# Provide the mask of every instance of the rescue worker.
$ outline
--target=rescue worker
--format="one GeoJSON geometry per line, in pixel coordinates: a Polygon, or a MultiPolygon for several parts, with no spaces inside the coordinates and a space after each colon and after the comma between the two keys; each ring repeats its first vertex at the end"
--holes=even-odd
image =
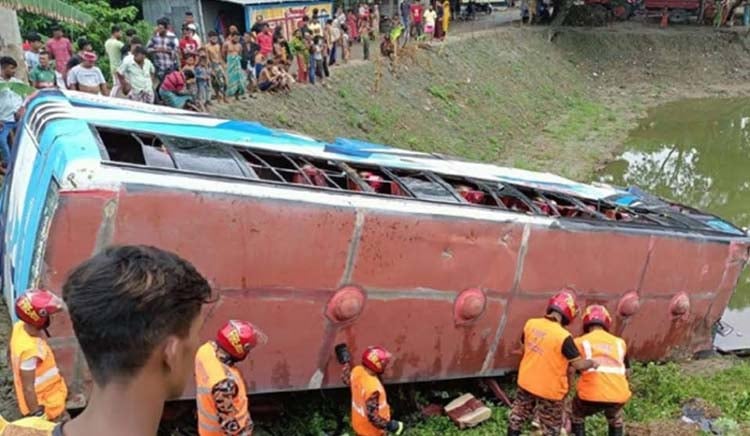
{"type": "Polygon", "coordinates": [[[606,308],[600,305],[591,305],[586,308],[583,318],[584,335],[575,339],[576,346],[585,358],[594,360],[600,366],[581,373],[577,382],[577,394],[573,400],[571,417],[573,436],[585,436],[585,418],[596,413],[603,412],[607,420],[609,428],[608,432],[609,436],[623,436],[623,407],[631,396],[627,375],[629,365],[626,345],[624,340],[610,333],[611,318],[606,308]]]}
{"type": "Polygon", "coordinates": [[[352,400],[351,407],[351,421],[354,432],[358,436],[382,436],[388,432],[395,435],[400,435],[404,429],[403,422],[391,419],[391,413],[386,394],[381,378],[392,358],[392,354],[380,346],[370,346],[363,352],[361,364],[351,368],[351,357],[346,344],[338,344],[335,348],[337,360],[343,367],[342,381],[351,389],[352,400]]]}
{"type": "Polygon", "coordinates": [[[200,436],[251,435],[253,428],[253,423],[249,413],[246,386],[240,371],[235,365],[245,359],[253,348],[266,342],[266,336],[256,327],[247,321],[230,320],[218,331],[215,341],[208,341],[199,348],[195,358],[195,373],[197,393],[196,398],[198,413],[198,431],[200,436]]]}
{"type": "Polygon", "coordinates": [[[19,320],[14,324],[9,345],[10,357],[14,380],[14,384],[18,405],[22,415],[41,417],[50,421],[58,421],[66,415],[67,386],[58,369],[52,350],[42,335],[43,331],[48,336],[47,329],[52,315],[62,309],[63,303],[61,299],[49,291],[32,288],[15,300],[15,312],[19,320]]]}
{"type": "Polygon", "coordinates": [[[543,434],[554,436],[558,435],[562,426],[564,405],[563,400],[568,391],[568,365],[579,371],[584,371],[597,366],[594,361],[582,358],[571,335],[565,328],[576,317],[577,309],[574,295],[564,289],[549,299],[545,317],[529,319],[525,324],[521,340],[524,348],[518,375],[518,391],[510,413],[508,432],[508,436],[520,436],[523,425],[537,411],[543,434]]]}
{"type": "Polygon", "coordinates": [[[193,265],[172,253],[150,246],[112,246],[101,251],[75,268],[69,275],[61,291],[77,341],[93,380],[86,408],[72,420],[56,424],[52,430],[37,418],[27,418],[11,423],[0,422],[1,436],[28,436],[157,435],[165,400],[179,398],[193,372],[193,360],[200,343],[199,334],[205,315],[201,310],[204,305],[215,301],[208,283],[193,265]]]}

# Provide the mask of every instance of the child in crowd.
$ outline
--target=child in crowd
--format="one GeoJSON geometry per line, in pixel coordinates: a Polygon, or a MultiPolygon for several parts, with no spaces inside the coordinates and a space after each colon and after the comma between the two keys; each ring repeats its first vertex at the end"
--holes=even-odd
{"type": "Polygon", "coordinates": [[[197,98],[196,100],[199,105],[206,106],[210,105],[210,91],[211,69],[208,60],[207,54],[203,51],[199,50],[199,60],[194,70],[195,72],[197,88],[197,98]]]}
{"type": "Polygon", "coordinates": [[[345,24],[341,25],[342,37],[342,58],[344,63],[347,63],[350,57],[350,38],[348,26],[345,24]]]}
{"type": "Polygon", "coordinates": [[[183,73],[185,73],[185,77],[192,75],[193,78],[186,80],[186,90],[199,110],[204,112],[205,108],[199,99],[199,94],[197,82],[197,77],[195,69],[197,62],[195,53],[189,52],[184,55],[184,65],[182,69],[183,73]],[[186,74],[189,70],[192,74],[186,74]]]}

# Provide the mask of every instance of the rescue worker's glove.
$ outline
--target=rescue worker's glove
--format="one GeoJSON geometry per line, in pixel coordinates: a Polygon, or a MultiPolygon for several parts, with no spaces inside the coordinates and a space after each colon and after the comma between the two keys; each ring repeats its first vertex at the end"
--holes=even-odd
{"type": "Polygon", "coordinates": [[[398,436],[402,434],[404,430],[404,423],[400,421],[394,420],[390,420],[386,426],[386,430],[391,433],[398,436]]]}
{"type": "Polygon", "coordinates": [[[340,343],[335,346],[335,352],[338,362],[343,365],[351,361],[351,356],[348,349],[347,345],[344,343],[340,343]]]}

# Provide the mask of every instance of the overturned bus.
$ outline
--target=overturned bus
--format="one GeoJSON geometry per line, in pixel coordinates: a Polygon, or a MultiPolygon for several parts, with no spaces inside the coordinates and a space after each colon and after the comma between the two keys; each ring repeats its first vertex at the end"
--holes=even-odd
{"type": "MultiPolygon", "coordinates": [[[[249,319],[268,332],[270,342],[240,366],[253,393],[299,390],[339,386],[339,368],[332,356],[333,344],[346,341],[356,354],[370,344],[380,344],[395,352],[389,383],[500,375],[514,369],[519,361],[518,339],[525,319],[542,314],[548,297],[564,286],[575,290],[580,304],[601,303],[612,311],[615,330],[627,340],[634,359],[655,360],[711,348],[712,328],[725,309],[748,257],[749,240],[744,231],[718,217],[633,190],[582,184],[552,175],[479,164],[346,139],[326,142],[248,122],[223,120],[204,115],[72,92],[42,91],[29,100],[13,152],[13,161],[2,191],[2,226],[3,292],[7,306],[29,287],[44,287],[58,294],[70,269],[110,244],[148,244],[174,251],[194,263],[220,295],[201,333],[209,339],[228,318],[249,319]]],[[[91,380],[66,315],[53,317],[51,342],[75,404],[83,405],[91,380]]],[[[570,326],[575,334],[581,331],[580,318],[570,326]]],[[[192,385],[183,396],[194,396],[192,385]]]]}

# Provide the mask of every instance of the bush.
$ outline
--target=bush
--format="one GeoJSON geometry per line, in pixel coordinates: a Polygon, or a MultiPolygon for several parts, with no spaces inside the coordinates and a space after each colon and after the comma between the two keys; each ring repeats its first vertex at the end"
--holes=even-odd
{"type": "Polygon", "coordinates": [[[137,29],[139,38],[146,42],[151,36],[153,29],[153,25],[139,19],[140,12],[136,6],[129,6],[116,8],[111,6],[107,0],[62,0],[91,15],[94,19],[86,26],[64,23],[59,23],[55,20],[24,11],[18,14],[21,32],[24,37],[30,32],[37,32],[44,38],[51,37],[51,28],[57,25],[64,29],[66,35],[74,44],[79,37],[86,37],[91,43],[99,58],[98,65],[107,79],[111,78],[109,62],[104,51],[104,43],[110,36],[112,26],[118,25],[124,30],[131,28],[137,29]]]}

